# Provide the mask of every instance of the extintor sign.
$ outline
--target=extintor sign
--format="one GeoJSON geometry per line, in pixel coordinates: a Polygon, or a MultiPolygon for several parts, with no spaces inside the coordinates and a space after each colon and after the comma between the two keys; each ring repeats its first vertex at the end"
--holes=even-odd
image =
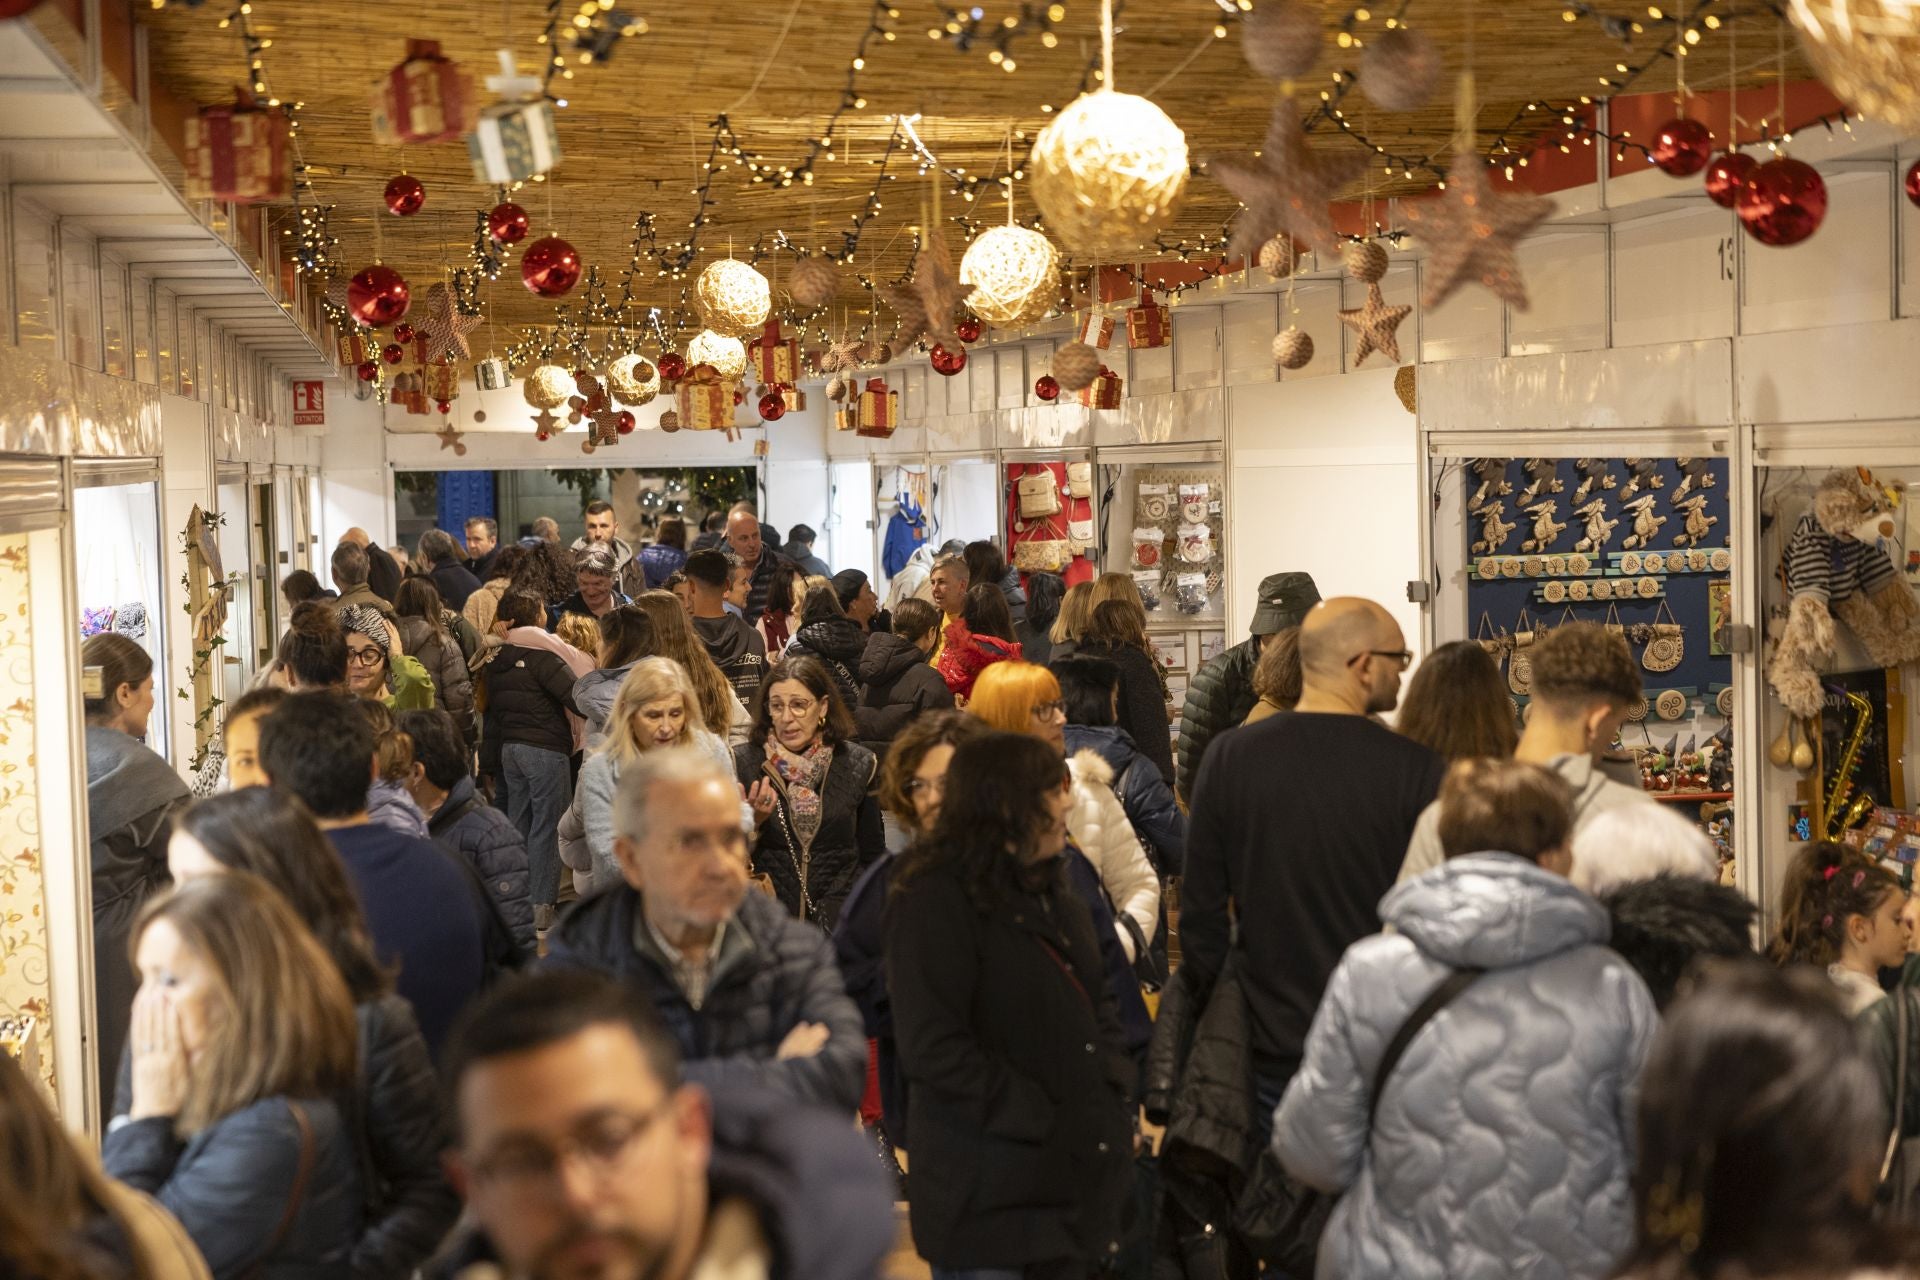
{"type": "Polygon", "coordinates": [[[325,390],[324,381],[296,381],[292,383],[293,413],[293,425],[324,425],[325,420],[324,399],[325,390]]]}

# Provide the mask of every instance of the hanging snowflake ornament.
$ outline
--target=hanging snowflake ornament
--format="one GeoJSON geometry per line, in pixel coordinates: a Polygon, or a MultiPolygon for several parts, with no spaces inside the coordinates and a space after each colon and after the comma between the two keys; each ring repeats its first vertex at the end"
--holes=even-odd
{"type": "Polygon", "coordinates": [[[1435,308],[1466,283],[1479,283],[1516,310],[1527,311],[1529,303],[1515,257],[1517,242],[1551,216],[1556,206],[1552,199],[1530,193],[1498,194],[1490,189],[1484,160],[1470,152],[1461,152],[1450,167],[1445,191],[1435,199],[1402,202],[1401,219],[1426,248],[1421,306],[1435,308]]]}
{"type": "Polygon", "coordinates": [[[1338,317],[1356,336],[1354,363],[1356,367],[1377,350],[1398,364],[1401,358],[1396,329],[1411,314],[1412,307],[1404,305],[1394,306],[1387,304],[1378,284],[1368,284],[1367,300],[1360,309],[1340,310],[1338,317]]]}
{"type": "Polygon", "coordinates": [[[435,282],[426,291],[423,302],[424,314],[417,315],[417,330],[425,345],[425,357],[428,362],[458,359],[465,362],[472,359],[470,344],[466,336],[482,322],[478,314],[464,314],[458,306],[454,290],[447,283],[435,282]]]}
{"type": "Polygon", "coordinates": [[[1226,256],[1251,261],[1262,245],[1283,232],[1331,256],[1339,250],[1340,238],[1334,227],[1330,205],[1340,190],[1363,175],[1368,161],[1363,153],[1317,153],[1306,146],[1305,135],[1295,104],[1284,99],[1274,107],[1259,156],[1223,157],[1208,161],[1207,174],[1229,190],[1246,208],[1236,217],[1226,256]]]}

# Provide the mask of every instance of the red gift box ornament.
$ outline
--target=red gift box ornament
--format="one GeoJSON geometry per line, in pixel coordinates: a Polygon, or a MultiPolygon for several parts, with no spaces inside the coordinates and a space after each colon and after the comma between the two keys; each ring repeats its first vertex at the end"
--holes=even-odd
{"type": "Polygon", "coordinates": [[[764,325],[762,335],[748,344],[746,350],[750,365],[755,371],[759,382],[770,387],[792,384],[798,381],[799,362],[797,339],[784,336],[778,318],[770,318],[764,325]]]}
{"type": "Polygon", "coordinates": [[[460,369],[453,364],[446,362],[424,364],[422,372],[424,379],[424,395],[437,403],[449,402],[457,398],[460,388],[460,369]]]}
{"type": "Polygon", "coordinates": [[[857,412],[857,434],[864,437],[885,439],[893,436],[898,424],[898,392],[890,389],[882,377],[869,380],[859,397],[857,412]]]}
{"type": "Polygon", "coordinates": [[[734,413],[734,386],[723,379],[714,367],[703,363],[693,366],[680,382],[677,393],[681,429],[694,430],[716,430],[732,428],[734,413]]]}
{"type": "Polygon", "coordinates": [[[392,69],[376,89],[373,108],[373,140],[384,145],[433,143],[460,138],[473,129],[477,115],[472,85],[462,67],[442,55],[438,41],[409,39],[405,59],[392,69]]]}
{"type": "Polygon", "coordinates": [[[1095,409],[1119,409],[1122,397],[1122,379],[1104,364],[1093,382],[1078,393],[1081,405],[1095,409]]]}
{"type": "Polygon", "coordinates": [[[1098,311],[1091,311],[1081,325],[1076,336],[1078,340],[1093,348],[1105,350],[1110,346],[1114,328],[1114,322],[1111,316],[1098,311]]]}
{"type": "Polygon", "coordinates": [[[1141,303],[1127,312],[1128,343],[1131,349],[1147,349],[1164,347],[1170,344],[1170,324],[1168,307],[1155,302],[1150,294],[1143,294],[1141,303]]]}
{"type": "Polygon", "coordinates": [[[289,120],[283,108],[261,106],[246,89],[236,89],[234,104],[204,107],[186,122],[186,194],[189,199],[257,203],[286,199],[291,188],[291,170],[288,158],[289,120]]]}

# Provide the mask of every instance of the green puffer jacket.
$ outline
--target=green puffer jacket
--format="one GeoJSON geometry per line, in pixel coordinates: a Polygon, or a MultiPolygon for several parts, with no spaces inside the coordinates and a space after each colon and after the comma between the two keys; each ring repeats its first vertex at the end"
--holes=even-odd
{"type": "Polygon", "coordinates": [[[1258,700],[1253,690],[1252,677],[1259,655],[1255,638],[1250,638],[1207,661],[1191,678],[1181,716],[1177,750],[1178,781],[1177,794],[1183,802],[1190,801],[1193,784],[1207,745],[1219,733],[1240,725],[1258,700]]]}

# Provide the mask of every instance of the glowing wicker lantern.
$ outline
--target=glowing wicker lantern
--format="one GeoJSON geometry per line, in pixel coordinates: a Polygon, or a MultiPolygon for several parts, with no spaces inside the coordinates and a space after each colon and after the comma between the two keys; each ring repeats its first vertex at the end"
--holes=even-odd
{"type": "Polygon", "coordinates": [[[627,406],[639,407],[656,398],[660,388],[659,372],[653,363],[635,353],[616,358],[608,367],[608,383],[615,398],[627,406]]]}
{"type": "Polygon", "coordinates": [[[532,408],[549,410],[554,409],[566,403],[576,390],[575,380],[569,371],[557,365],[548,364],[537,367],[523,381],[523,397],[532,408]]]}
{"type": "Polygon", "coordinates": [[[751,265],[731,259],[720,259],[710,264],[698,277],[695,288],[695,305],[709,329],[723,335],[740,336],[758,331],[767,320],[771,305],[771,291],[767,278],[751,265]]]}
{"type": "Polygon", "coordinates": [[[839,276],[832,263],[820,256],[809,256],[796,262],[786,278],[787,291],[797,306],[810,311],[826,306],[832,301],[838,290],[839,276]]]}
{"type": "Polygon", "coordinates": [[[1788,9],[1802,46],[1822,81],[1857,112],[1910,133],[1920,128],[1920,78],[1913,74],[1914,59],[1920,55],[1920,22],[1907,0],[1791,0],[1788,9]]]}
{"type": "Polygon", "coordinates": [[[1039,320],[1051,306],[1057,292],[1057,252],[1042,233],[1012,225],[989,229],[976,238],[963,255],[959,270],[960,283],[975,287],[968,304],[980,318],[999,326],[1016,326],[1039,320]]]}
{"type": "Polygon", "coordinates": [[[744,375],[747,361],[744,344],[737,338],[708,329],[695,336],[686,348],[685,355],[689,367],[705,364],[715,369],[724,382],[737,382],[744,375]]]}

